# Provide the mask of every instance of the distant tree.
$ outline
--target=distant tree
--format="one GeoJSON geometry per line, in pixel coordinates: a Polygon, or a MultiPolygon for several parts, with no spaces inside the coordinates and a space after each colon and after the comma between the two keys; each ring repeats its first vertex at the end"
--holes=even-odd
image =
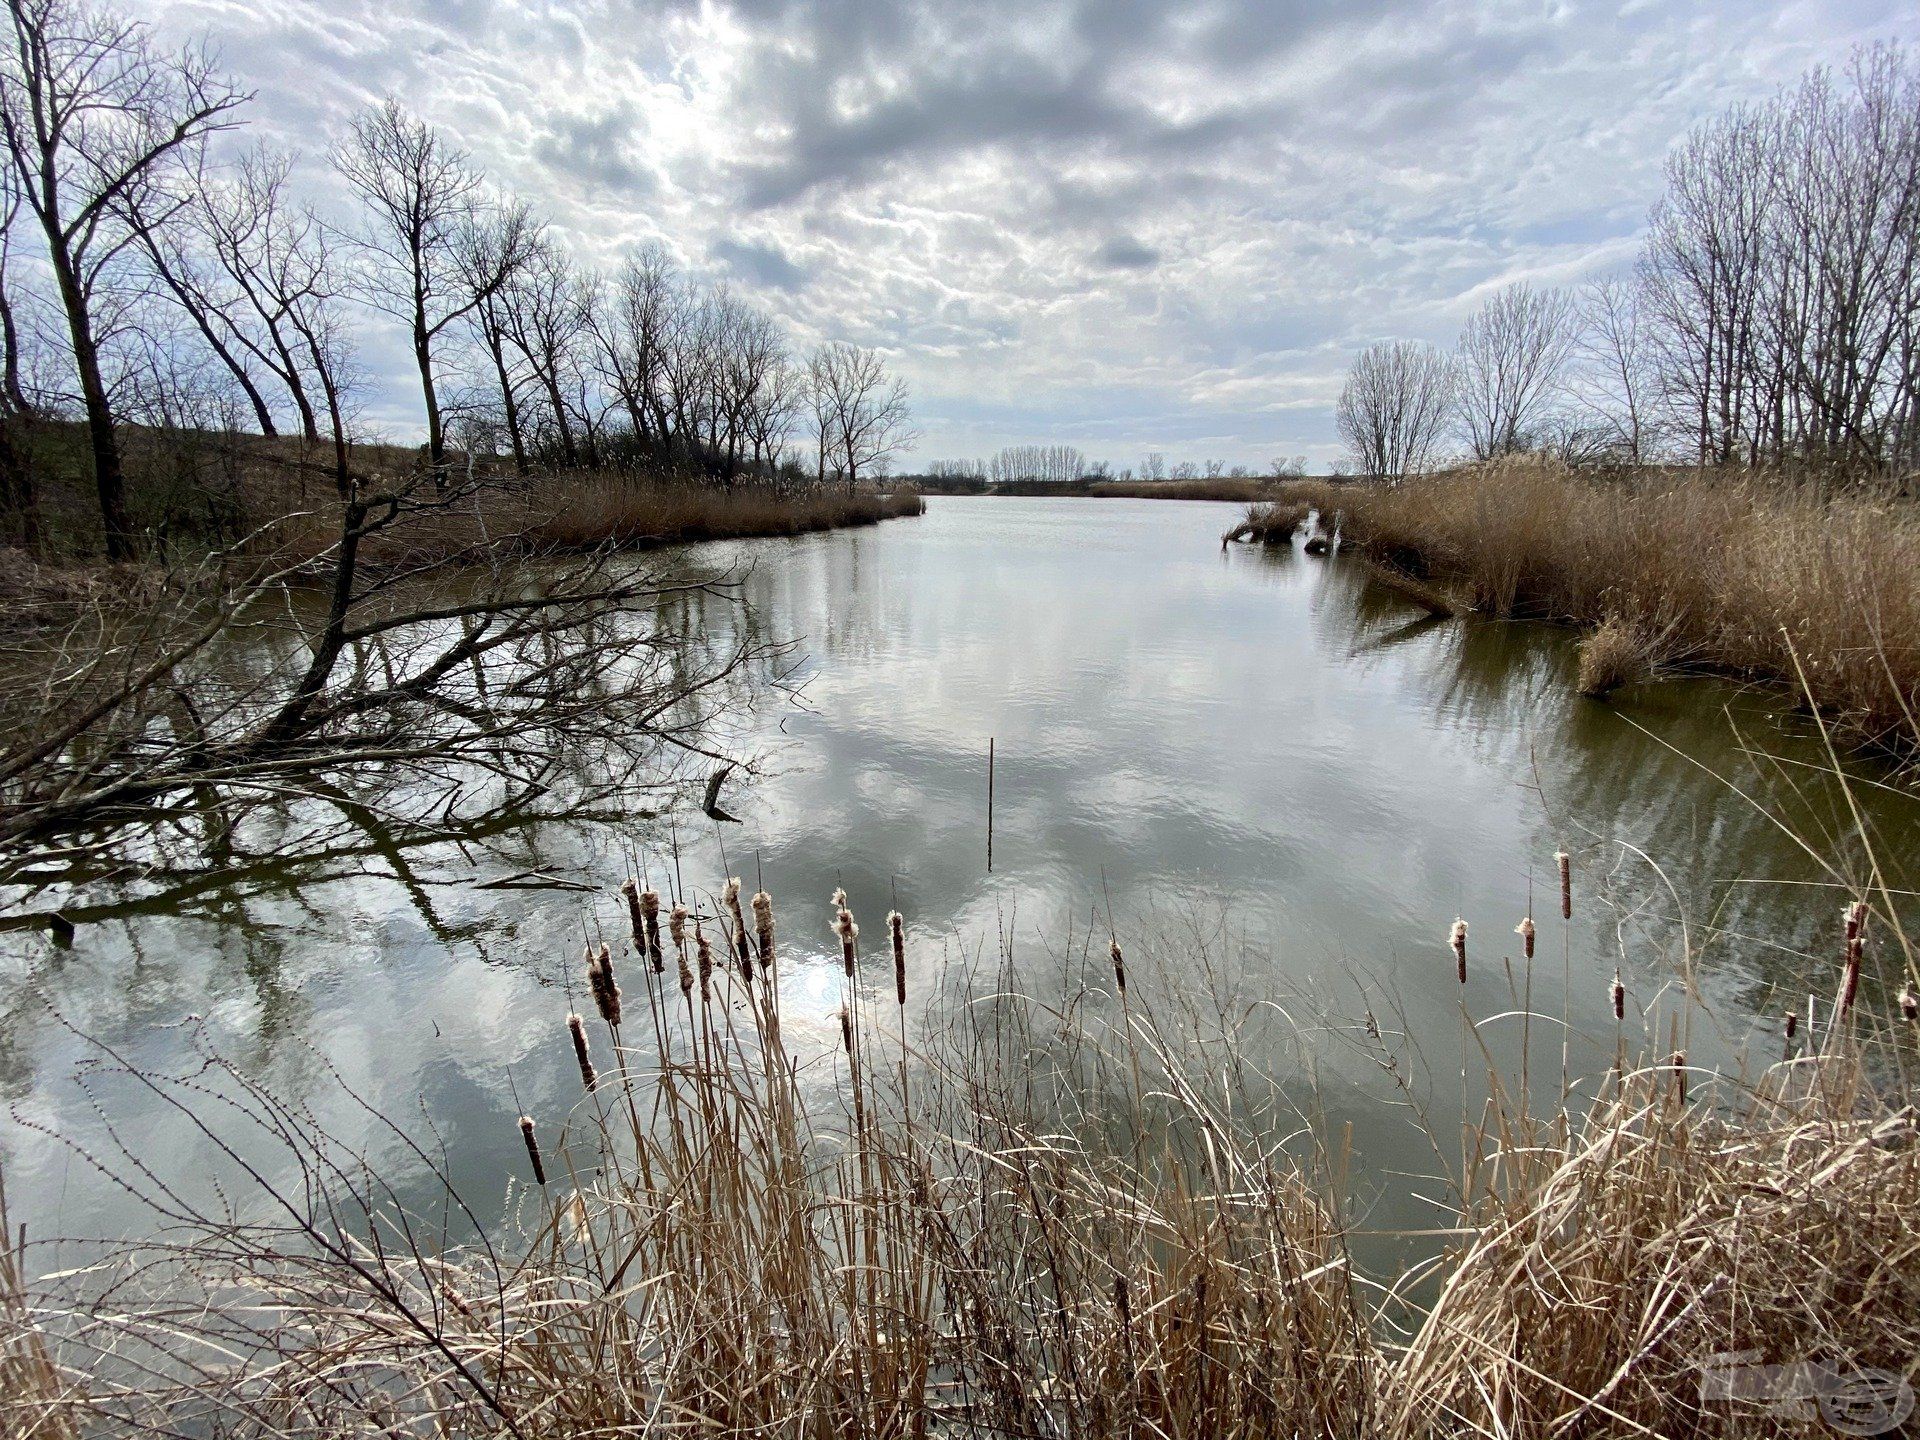
{"type": "Polygon", "coordinates": [[[445,474],[445,442],[442,409],[436,385],[434,346],[444,331],[497,293],[529,261],[536,232],[524,208],[490,208],[483,192],[483,178],[466,154],[392,98],[355,119],[335,158],[336,167],[366,206],[366,224],[354,237],[367,262],[361,291],[369,303],[407,324],[421,383],[428,427],[427,457],[434,476],[445,474]]]}
{"type": "Polygon", "coordinates": [[[1486,459],[1534,447],[1555,403],[1561,398],[1568,364],[1576,341],[1575,311],[1570,297],[1560,290],[1537,290],[1522,282],[1497,291],[1468,321],[1461,337],[1456,393],[1462,427],[1474,458],[1486,459]]]}
{"type": "Polygon", "coordinates": [[[1394,483],[1427,468],[1443,436],[1454,406],[1455,374],[1452,360],[1434,347],[1421,342],[1397,341],[1371,345],[1358,356],[1350,370],[1336,406],[1336,421],[1361,473],[1394,483]]]}
{"type": "Polygon", "coordinates": [[[1604,438],[1607,450],[1629,463],[1640,464],[1650,459],[1658,443],[1656,420],[1657,378],[1640,287],[1632,277],[1614,275],[1592,279],[1579,291],[1579,363],[1573,384],[1588,426],[1604,438]]]}
{"type": "Polygon", "coordinates": [[[817,349],[809,365],[811,407],[816,424],[822,476],[830,463],[852,494],[861,472],[886,462],[913,439],[904,380],[888,375],[879,352],[836,342],[817,349]]]}
{"type": "Polygon", "coordinates": [[[109,557],[126,560],[134,553],[122,462],[102,367],[99,307],[129,240],[125,219],[137,202],[159,190],[191,162],[209,136],[234,124],[234,113],[249,97],[223,79],[205,49],[160,50],[143,24],[70,0],[6,0],[13,41],[0,56],[0,128],[18,191],[43,232],[86,417],[94,478],[109,557]]]}
{"type": "Polygon", "coordinates": [[[1166,476],[1166,468],[1164,454],[1160,452],[1150,452],[1145,458],[1141,467],[1141,479],[1152,482],[1163,480],[1166,476]]]}

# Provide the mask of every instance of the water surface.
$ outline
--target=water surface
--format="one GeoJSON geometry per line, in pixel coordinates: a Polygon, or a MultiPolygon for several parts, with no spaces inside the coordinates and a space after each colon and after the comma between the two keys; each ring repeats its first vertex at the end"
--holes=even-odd
{"type": "MultiPolygon", "coordinates": [[[[730,871],[769,888],[780,907],[785,1002],[797,1034],[828,1037],[841,990],[826,897],[842,885],[873,938],[894,903],[910,918],[914,994],[934,996],[959,960],[1008,936],[1034,990],[1060,986],[1074,947],[1111,920],[1129,944],[1178,968],[1180,934],[1209,936],[1211,984],[1242,1006],[1271,1000],[1312,1030],[1305,1052],[1269,1056],[1353,1133],[1380,1223],[1432,1223],[1400,1175],[1432,1161],[1367,1052],[1364,1019],[1423,1038],[1437,1094],[1458,1064],[1459,1015],[1497,1016],[1520,983],[1543,1014],[1568,1017],[1567,1062],[1577,1074],[1603,1069],[1616,1039],[1607,990],[1618,966],[1632,996],[1629,1032],[1663,1024],[1690,969],[1705,1005],[1693,1057],[1723,1064],[1827,972],[1840,891],[1766,811],[1774,806],[1821,849],[1848,827],[1838,796],[1803,770],[1756,766],[1748,745],[1812,766],[1820,753],[1768,698],[1700,680],[1648,688],[1607,706],[1572,695],[1570,638],[1546,626],[1433,622],[1341,559],[1218,545],[1236,507],[1155,501],[934,498],[925,517],[840,533],[702,548],[699,564],[738,569],[753,627],[797,641],[802,701],[762,705],[734,741],[762,759],[764,777],[724,801],[744,822],[718,835],[685,793],[676,821],[530,828],[484,858],[448,846],[340,857],[101,916],[61,951],[41,932],[0,934],[0,1087],[22,1123],[0,1125],[10,1203],[43,1233],[115,1233],[147,1223],[60,1142],[96,1145],[101,1123],[73,1076],[90,1051],[46,1007],[142,1067],[181,1064],[193,1015],[219,1050],[368,1139],[376,1158],[405,1159],[338,1090],[418,1132],[430,1118],[453,1174],[484,1211],[519,1164],[516,1113],[562,1116],[579,1089],[561,1031],[568,965],[586,934],[620,934],[615,886],[635,855],[658,884],[674,872],[704,892],[730,871]],[[477,889],[520,868],[588,881],[601,891],[477,889]],[[1540,922],[1541,960],[1510,983],[1515,924],[1531,905],[1540,922]],[[1574,854],[1577,914],[1561,925],[1551,856],[1574,854]],[[1470,921],[1472,965],[1463,992],[1445,938],[1456,915],[1470,921]],[[988,740],[996,752],[993,873],[985,869],[988,740]]],[[[186,1123],[123,1095],[116,1117],[164,1157],[191,1160],[197,1141],[186,1123]]],[[[1868,793],[1887,850],[1912,852],[1912,818],[1868,793]]],[[[690,597],[686,624],[743,624],[721,599],[690,597]]],[[[1533,1063],[1558,1072],[1562,1032],[1540,1026],[1533,1063]]],[[[1491,1020],[1487,1033],[1504,1060],[1516,1060],[1514,1025],[1491,1020]]],[[[876,946],[871,984],[891,986],[876,946]]]]}

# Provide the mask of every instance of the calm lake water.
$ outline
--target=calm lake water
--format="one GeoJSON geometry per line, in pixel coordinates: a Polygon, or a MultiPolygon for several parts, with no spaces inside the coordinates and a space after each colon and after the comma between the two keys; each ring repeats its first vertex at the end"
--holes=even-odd
{"type": "MultiPolygon", "coordinates": [[[[1178,969],[1183,935],[1207,937],[1214,989],[1234,1005],[1284,1004],[1307,1038],[1271,1061],[1314,1086],[1332,1123],[1349,1121],[1377,1223],[1433,1225],[1399,1172],[1433,1165],[1363,1043],[1361,1016],[1426,1037],[1437,1096],[1457,1069],[1460,1005],[1485,1018],[1510,1008],[1504,961],[1531,900],[1541,928],[1531,1003],[1572,1023],[1566,1061],[1580,1075],[1605,1069],[1616,1039],[1607,990],[1618,965],[1631,992],[1630,1035],[1650,1013],[1663,1038],[1685,968],[1698,970],[1693,1059],[1727,1065],[1811,985],[1830,992],[1840,890],[1765,810],[1773,805],[1822,851],[1849,829],[1838,794],[1814,775],[1818,749],[1765,698],[1701,680],[1651,687],[1606,706],[1573,696],[1571,640],[1548,626],[1432,622],[1342,560],[1218,544],[1237,507],[1171,502],[934,498],[924,518],[807,538],[702,548],[699,564],[741,567],[754,626],[797,642],[802,701],[762,705],[741,741],[766,758],[767,776],[723,801],[744,821],[724,834],[731,871],[763,882],[779,904],[785,1005],[795,1032],[826,1042],[840,995],[827,896],[843,885],[867,930],[873,986],[891,988],[880,919],[896,900],[911,924],[914,993],[937,993],[943,973],[1007,935],[1035,991],[1058,985],[1092,926],[1096,983],[1108,911],[1132,952],[1178,969]],[[1445,937],[1456,914],[1471,922],[1472,972],[1463,995],[1445,937]],[[1575,854],[1575,921],[1560,923],[1552,855],[1575,854]],[[985,870],[988,737],[997,753],[993,874],[985,870]],[[1755,762],[1746,745],[1787,757],[1785,771],[1755,762]]],[[[617,937],[617,886],[631,851],[661,880],[676,837],[685,882],[707,892],[727,871],[692,795],[675,826],[544,827],[513,838],[518,856],[473,859],[449,847],[348,863],[341,879],[294,870],[84,924],[69,951],[38,931],[0,934],[0,1088],[17,1119],[0,1122],[0,1147],[13,1214],[44,1234],[114,1234],[151,1223],[95,1180],[60,1138],[96,1147],[101,1126],[75,1076],[89,1047],[47,1016],[46,1004],[141,1067],[183,1064],[191,1014],[220,1051],[369,1141],[376,1158],[405,1159],[340,1097],[331,1066],[374,1108],[433,1141],[478,1209],[495,1206],[520,1162],[517,1113],[560,1117],[579,1092],[562,1029],[565,972],[594,916],[617,937]],[[476,888],[522,867],[594,883],[602,892],[476,888]]],[[[151,1153],[190,1165],[197,1144],[186,1123],[126,1095],[115,1115],[151,1153]]],[[[1912,807],[1869,788],[1868,812],[1890,857],[1914,853],[1912,807]]],[[[1561,1030],[1541,1025],[1532,1062],[1559,1075],[1561,1030]]],[[[1514,1021],[1486,1024],[1503,1060],[1517,1058],[1514,1021]]],[[[733,623],[715,601],[701,623],[733,623]]]]}

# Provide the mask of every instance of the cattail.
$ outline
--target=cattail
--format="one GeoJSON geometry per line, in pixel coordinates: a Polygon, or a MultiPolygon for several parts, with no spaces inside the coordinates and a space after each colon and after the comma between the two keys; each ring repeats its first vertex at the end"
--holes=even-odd
{"type": "Polygon", "coordinates": [[[664,955],[660,937],[659,915],[660,897],[656,891],[650,888],[640,892],[639,900],[641,913],[644,920],[646,937],[645,954],[654,974],[664,973],[664,955]]]}
{"type": "Polygon", "coordinates": [[[647,954],[644,920],[640,899],[639,886],[634,878],[630,877],[621,883],[619,888],[627,909],[635,954],[644,960],[647,954]]]}
{"type": "Polygon", "coordinates": [[[1855,901],[1848,905],[1844,913],[1845,928],[1843,976],[1840,995],[1836,1008],[1836,1023],[1849,1013],[1857,993],[1864,950],[1864,931],[1867,914],[1865,902],[1855,901]]]}
{"type": "Polygon", "coordinates": [[[1671,1064],[1673,1071],[1676,1095],[1680,1104],[1685,1105],[1687,1101],[1687,1080],[1686,1057],[1684,1051],[1675,1051],[1672,1057],[1671,1064]]]}
{"type": "Polygon", "coordinates": [[[898,1004],[903,1008],[907,1000],[907,991],[903,916],[896,910],[890,912],[887,918],[890,935],[898,1004]]]}
{"type": "Polygon", "coordinates": [[[1463,918],[1456,918],[1452,925],[1450,933],[1450,943],[1456,957],[1458,979],[1461,984],[1466,984],[1467,950],[1467,939],[1468,927],[1463,918]]]}
{"type": "Polygon", "coordinates": [[[544,1187],[547,1183],[541,1152],[535,1133],[535,1123],[530,1116],[521,1115],[518,1122],[536,1183],[544,1187]]]}
{"type": "Polygon", "coordinates": [[[1524,957],[1529,960],[1535,957],[1536,929],[1535,924],[1530,915],[1523,918],[1516,928],[1516,933],[1522,937],[1524,957]]]}
{"type": "Polygon", "coordinates": [[[1910,984],[1905,984],[1897,998],[1903,1019],[1910,1023],[1920,1020],[1920,995],[1916,995],[1910,984]]]}
{"type": "Polygon", "coordinates": [[[701,996],[704,1004],[710,997],[710,985],[713,968],[713,957],[711,947],[697,918],[695,924],[695,940],[701,996]]]}
{"type": "Polygon", "coordinates": [[[753,978],[752,959],[748,936],[739,898],[742,882],[736,877],[729,877],[723,890],[723,899],[728,909],[732,925],[732,944],[743,978],[750,984],[753,978]]]}
{"type": "Polygon", "coordinates": [[[752,897],[751,904],[755,919],[760,963],[763,973],[771,983],[774,958],[774,933],[772,901],[770,895],[762,889],[752,897]]]}
{"type": "Polygon", "coordinates": [[[1561,911],[1563,919],[1571,919],[1571,882],[1570,855],[1563,850],[1556,852],[1555,857],[1559,875],[1561,902],[1561,911]]]}
{"type": "Polygon", "coordinates": [[[584,1087],[589,1091],[595,1090],[597,1083],[597,1076],[589,1054],[588,1043],[583,1021],[578,1013],[570,1013],[567,1018],[567,1025],[584,1087]]]}
{"type": "Polygon", "coordinates": [[[1625,989],[1620,971],[1616,969],[1610,992],[1611,1004],[1614,1017],[1617,1021],[1624,1020],[1625,1004],[1625,989]]]}
{"type": "Polygon", "coordinates": [[[846,905],[846,895],[844,890],[836,889],[831,902],[836,906],[836,916],[833,928],[841,941],[844,971],[847,978],[852,979],[855,973],[855,943],[859,932],[858,927],[846,905]]]}
{"type": "Polygon", "coordinates": [[[614,975],[612,954],[609,946],[603,942],[596,957],[589,952],[587,972],[590,990],[597,1010],[603,1021],[611,1027],[618,1027],[622,1018],[621,992],[614,975]]]}
{"type": "Polygon", "coordinates": [[[1786,1015],[1784,1029],[1784,1038],[1790,1045],[1795,1038],[1798,1028],[1798,1010],[1790,1010],[1786,1015]]]}
{"type": "Polygon", "coordinates": [[[1122,1327],[1130,1328],[1132,1322],[1130,1300],[1130,1289],[1128,1279],[1123,1275],[1116,1275],[1113,1287],[1114,1301],[1122,1327]]]}
{"type": "Polygon", "coordinates": [[[676,947],[679,985],[683,995],[690,997],[693,985],[693,973],[690,966],[686,942],[685,927],[688,912],[685,906],[676,904],[670,914],[669,935],[676,947]]]}
{"type": "Polygon", "coordinates": [[[1124,998],[1126,990],[1126,975],[1123,955],[1116,939],[1110,939],[1110,953],[1119,994],[1124,998]]]}
{"type": "Polygon", "coordinates": [[[850,1057],[853,1052],[853,1022],[850,1009],[843,1004],[838,1011],[838,1018],[844,1048],[850,1057]]]}

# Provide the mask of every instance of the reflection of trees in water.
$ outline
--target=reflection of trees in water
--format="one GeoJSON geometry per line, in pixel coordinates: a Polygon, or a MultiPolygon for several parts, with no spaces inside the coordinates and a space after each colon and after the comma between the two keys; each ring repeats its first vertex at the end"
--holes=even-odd
{"type": "MultiPolygon", "coordinates": [[[[1731,962],[1742,976],[1738,1000],[1750,1008],[1779,1008],[1771,992],[1829,991],[1835,978],[1837,915],[1846,890],[1863,894],[1871,868],[1843,786],[1835,778],[1817,734],[1766,695],[1713,679],[1685,679],[1639,687],[1604,703],[1579,696],[1573,681],[1577,662],[1570,632],[1532,623],[1434,620],[1354,565],[1330,565],[1314,602],[1317,633],[1364,665],[1392,667],[1428,704],[1538,796],[1543,850],[1562,843],[1575,852],[1584,884],[1622,924],[1621,942],[1630,961],[1673,947],[1684,914],[1697,958],[1711,971],[1731,962]]],[[[1850,767],[1850,786],[1890,889],[1914,889],[1910,857],[1920,845],[1920,803],[1866,764],[1850,767]]]]}

